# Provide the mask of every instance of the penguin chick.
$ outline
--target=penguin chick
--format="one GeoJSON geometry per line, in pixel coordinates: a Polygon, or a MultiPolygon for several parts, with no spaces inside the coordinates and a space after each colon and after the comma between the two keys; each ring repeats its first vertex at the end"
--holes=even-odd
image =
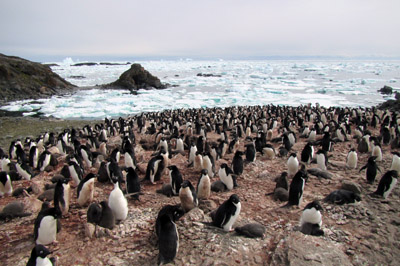
{"type": "Polygon", "coordinates": [[[240,227],[236,227],[235,230],[239,235],[243,235],[252,238],[264,238],[265,233],[266,229],[265,226],[262,225],[258,223],[250,223],[240,227]]]}
{"type": "Polygon", "coordinates": [[[197,195],[193,186],[189,180],[186,180],[182,182],[181,187],[179,192],[179,196],[181,203],[181,205],[184,211],[187,212],[196,207],[197,207],[198,203],[197,195]]]}
{"type": "Polygon", "coordinates": [[[241,205],[239,197],[235,194],[232,194],[229,198],[229,199],[222,203],[216,211],[214,216],[212,217],[213,225],[218,227],[223,228],[223,230],[228,232],[232,231],[232,227],[235,222],[239,216],[241,209],[241,205]]]}
{"type": "Polygon", "coordinates": [[[327,202],[334,204],[340,205],[354,203],[361,201],[361,197],[353,192],[354,191],[342,190],[344,189],[340,189],[332,192],[326,197],[325,197],[324,201],[327,202]]]}
{"type": "Polygon", "coordinates": [[[91,204],[88,209],[87,214],[87,220],[89,223],[93,223],[101,227],[106,228],[111,230],[114,228],[115,224],[115,217],[112,210],[111,209],[106,201],[102,201],[100,204],[94,203],[91,204]]]}

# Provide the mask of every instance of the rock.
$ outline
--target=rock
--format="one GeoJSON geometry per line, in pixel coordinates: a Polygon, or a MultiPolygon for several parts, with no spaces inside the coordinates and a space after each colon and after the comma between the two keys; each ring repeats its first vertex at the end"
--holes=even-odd
{"type": "Polygon", "coordinates": [[[85,231],[85,235],[90,238],[93,238],[94,234],[95,234],[96,226],[90,223],[85,223],[84,225],[85,231]]]}
{"type": "Polygon", "coordinates": [[[329,241],[322,238],[304,235],[299,232],[293,232],[279,242],[275,252],[272,257],[271,265],[353,265],[347,256],[342,250],[340,245],[329,241]]]}
{"type": "Polygon", "coordinates": [[[130,69],[126,71],[120,76],[118,80],[112,83],[104,85],[101,87],[109,88],[128,89],[132,91],[136,91],[139,89],[150,89],[154,88],[159,89],[164,89],[168,86],[162,83],[159,79],[151,74],[146,70],[139,64],[132,64],[130,69]]]}
{"type": "Polygon", "coordinates": [[[6,101],[10,101],[26,99],[36,99],[69,92],[76,87],[53,72],[49,66],[27,60],[17,57],[0,54],[0,99],[6,101]]]}
{"type": "Polygon", "coordinates": [[[358,195],[362,194],[361,193],[361,187],[360,185],[348,180],[344,180],[343,179],[341,188],[345,190],[351,191],[358,195]]]}
{"type": "Polygon", "coordinates": [[[222,77],[222,75],[216,74],[206,73],[202,74],[204,73],[198,73],[197,76],[200,77],[222,77]]]}
{"type": "Polygon", "coordinates": [[[389,95],[393,93],[393,88],[389,86],[385,85],[384,87],[377,91],[380,92],[382,94],[387,94],[389,95]]]}
{"type": "Polygon", "coordinates": [[[185,215],[183,220],[196,221],[200,221],[204,220],[204,212],[199,208],[193,208],[187,213],[185,215]]]}
{"type": "Polygon", "coordinates": [[[91,62],[86,62],[82,63],[78,63],[71,65],[74,66],[93,66],[97,65],[97,63],[91,62]]]}

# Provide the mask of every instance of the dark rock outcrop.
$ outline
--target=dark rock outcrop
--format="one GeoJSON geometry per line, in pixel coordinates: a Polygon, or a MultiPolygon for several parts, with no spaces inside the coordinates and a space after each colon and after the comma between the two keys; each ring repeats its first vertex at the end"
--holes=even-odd
{"type": "Polygon", "coordinates": [[[8,101],[43,98],[71,91],[75,86],[62,78],[51,70],[50,67],[39,63],[33,62],[17,57],[0,54],[0,99],[5,102],[8,101]]]}
{"type": "Polygon", "coordinates": [[[380,92],[382,94],[386,94],[391,95],[393,92],[393,88],[389,86],[385,85],[384,87],[377,91],[380,92]]]}
{"type": "Polygon", "coordinates": [[[118,80],[112,83],[103,86],[101,87],[108,88],[128,89],[132,91],[135,91],[139,89],[153,89],[151,88],[160,89],[164,89],[168,86],[162,83],[159,79],[151,74],[146,70],[139,64],[132,64],[130,69],[126,71],[120,76],[118,80]]]}

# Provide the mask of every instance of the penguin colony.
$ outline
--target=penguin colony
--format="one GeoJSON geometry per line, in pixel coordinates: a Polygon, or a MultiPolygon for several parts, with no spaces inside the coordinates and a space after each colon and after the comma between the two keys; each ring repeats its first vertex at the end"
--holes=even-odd
{"type": "MultiPolygon", "coordinates": [[[[317,236],[323,235],[323,204],[337,204],[356,203],[361,200],[361,196],[345,190],[333,191],[322,204],[309,193],[307,203],[303,200],[307,187],[307,182],[314,177],[330,178],[328,157],[333,156],[335,145],[342,142],[349,147],[348,154],[342,156],[346,171],[360,172],[366,169],[365,185],[374,191],[368,197],[380,197],[389,200],[396,186],[400,164],[400,154],[395,151],[398,147],[399,124],[397,114],[375,109],[327,108],[319,106],[281,107],[269,105],[265,106],[200,109],[183,109],[143,114],[126,118],[106,119],[103,123],[78,129],[67,129],[58,133],[45,133],[36,139],[14,140],[7,151],[0,150],[0,197],[34,196],[30,183],[37,179],[45,179],[46,183],[53,183],[44,197],[45,201],[34,222],[34,237],[35,247],[27,252],[28,265],[50,265],[55,262],[46,258],[53,242],[57,241],[57,234],[71,209],[84,209],[87,213],[87,222],[112,230],[116,225],[134,217],[129,217],[129,209],[138,207],[140,201],[145,201],[148,195],[156,195],[156,190],[165,195],[156,196],[164,202],[154,220],[159,253],[155,260],[159,264],[171,262],[179,253],[179,219],[191,210],[216,195],[220,196],[219,207],[209,213],[212,225],[228,232],[235,231],[235,223],[246,206],[236,193],[246,173],[260,160],[274,165],[277,161],[286,166],[281,169],[274,193],[274,199],[284,201],[281,207],[305,208],[298,219],[301,232],[317,236]],[[391,168],[384,169],[382,162],[382,153],[391,151],[391,168]],[[298,138],[304,139],[304,146],[298,147],[298,138]],[[175,198],[174,205],[167,204],[169,197],[175,198]],[[361,157],[365,165],[360,168],[357,162],[361,157]]],[[[259,222],[237,227],[236,233],[254,237],[264,237],[265,227],[259,222]]],[[[27,216],[10,215],[8,219],[27,216]]],[[[267,195],[262,201],[270,200],[267,195]]]]}

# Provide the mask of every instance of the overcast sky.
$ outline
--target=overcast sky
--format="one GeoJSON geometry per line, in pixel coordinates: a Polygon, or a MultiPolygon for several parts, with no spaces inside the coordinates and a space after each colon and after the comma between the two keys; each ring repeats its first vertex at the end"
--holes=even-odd
{"type": "Polygon", "coordinates": [[[119,56],[167,57],[172,56],[229,58],[234,57],[277,56],[379,56],[400,57],[400,0],[221,0],[146,0],[67,0],[0,0],[0,53],[30,58],[58,56],[62,57],[119,56]]]}

